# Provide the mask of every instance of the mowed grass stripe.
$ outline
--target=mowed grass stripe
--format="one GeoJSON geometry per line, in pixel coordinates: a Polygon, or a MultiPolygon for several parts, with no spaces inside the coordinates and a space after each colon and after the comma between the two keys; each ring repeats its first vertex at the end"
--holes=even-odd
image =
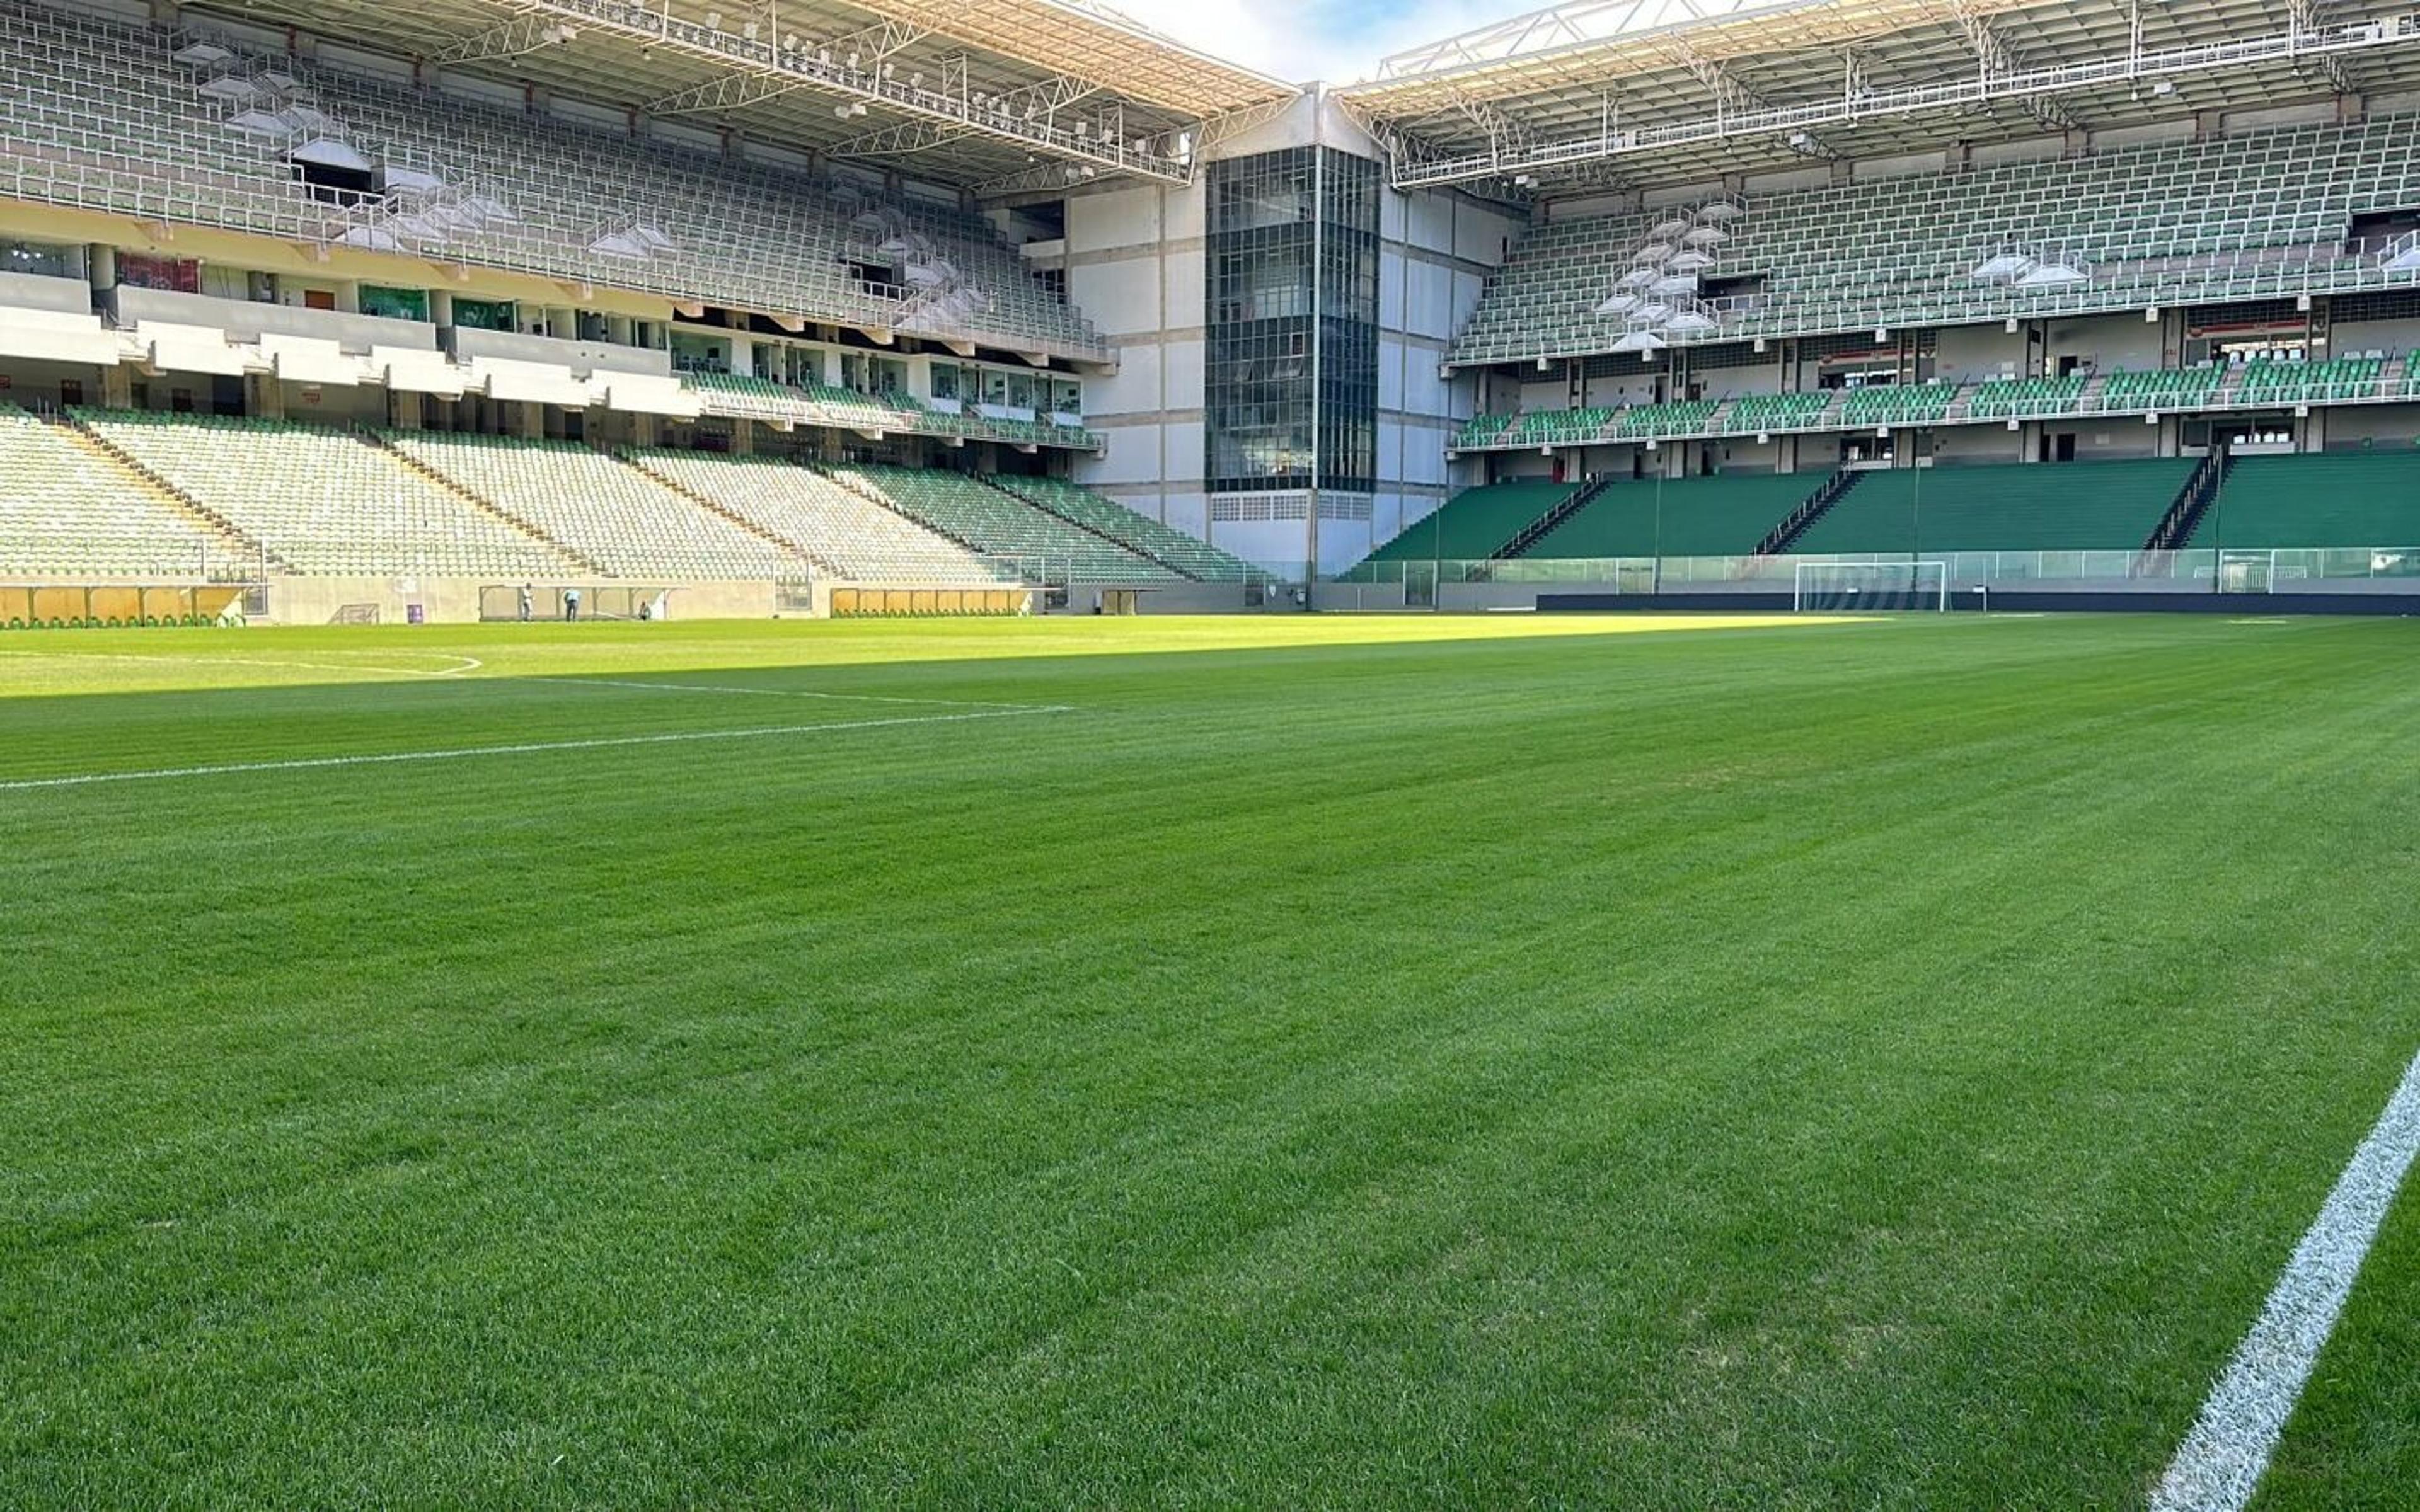
{"type": "Polygon", "coordinates": [[[9,836],[34,867],[23,1062],[0,1096],[30,1141],[26,1286],[69,1301],[21,1336],[50,1384],[9,1417],[40,1470],[92,1491],[306,1484],[365,1496],[436,1483],[486,1501],[1544,1501],[1659,1504],[2118,1500],[2146,1488],[2381,1093],[2380,994],[2411,966],[2392,862],[2345,876],[2342,852],[2402,798],[2381,777],[2411,714],[2359,694],[2399,643],[2355,635],[2234,665],[2171,630],[2065,626],[2021,654],[1934,640],[1552,644],[1104,659],[1017,672],[1088,708],[1082,724],[841,761],[566,765],[492,783],[314,776],[276,811],[228,802],[160,837],[120,795],[89,795],[9,836]],[[107,1418],[154,1448],[135,1482],[80,1426],[107,1418]],[[303,1425],[240,1452],[247,1422],[303,1425]],[[2245,704],[2246,678],[2300,689],[2245,704]]]}

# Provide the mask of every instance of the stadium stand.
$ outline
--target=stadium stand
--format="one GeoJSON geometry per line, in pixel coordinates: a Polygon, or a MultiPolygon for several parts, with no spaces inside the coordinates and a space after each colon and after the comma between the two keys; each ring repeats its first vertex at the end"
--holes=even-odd
{"type": "Polygon", "coordinates": [[[1619,434],[1622,438],[1703,433],[1718,408],[1718,402],[1700,400],[1634,407],[1622,413],[1619,434]]]}
{"type": "Polygon", "coordinates": [[[881,201],[856,181],[825,181],[773,166],[582,129],[554,117],[423,93],[285,56],[267,61],[217,42],[208,64],[179,64],[177,35],[8,0],[0,4],[0,85],[10,152],[0,167],[0,194],[368,251],[398,251],[585,283],[608,261],[619,285],[681,299],[752,303],[827,319],[984,337],[1006,347],[1102,360],[1101,338],[978,217],[926,203],[881,201]],[[409,169],[419,188],[348,206],[316,196],[287,160],[299,130],[385,172],[409,169]],[[849,271],[869,263],[901,270],[898,291],[873,295],[849,271]],[[283,122],[247,127],[253,110],[283,122]]]}
{"type": "Polygon", "coordinates": [[[1809,428],[1819,424],[1838,395],[1836,392],[1816,390],[1784,393],[1743,395],[1734,401],[1719,423],[1719,428],[1739,434],[1809,428]]]}
{"type": "Polygon", "coordinates": [[[2170,411],[2204,407],[2219,390],[2226,375],[2221,368],[2213,367],[2140,371],[2115,371],[2108,375],[2102,391],[2106,408],[2170,411]]]}
{"type": "Polygon", "coordinates": [[[1657,543],[1666,556],[1743,556],[1753,553],[1764,535],[1826,481],[1827,473],[1748,473],[1622,483],[1608,488],[1524,553],[1526,557],[1572,559],[1653,554],[1657,543]]]}
{"type": "Polygon", "coordinates": [[[1074,581],[1142,585],[1180,580],[1181,574],[1094,532],[970,475],[954,471],[869,465],[836,469],[832,475],[866,495],[944,534],[1018,567],[1027,578],[1055,584],[1074,581]]]}
{"type": "Polygon", "coordinates": [[[2060,414],[2074,411],[2089,381],[2084,375],[2067,377],[1993,380],[1981,383],[1969,402],[1969,415],[1978,420],[2060,414]]]}
{"type": "Polygon", "coordinates": [[[628,454],[631,461],[659,480],[706,502],[791,547],[831,576],[863,584],[965,585],[1014,582],[1016,574],[805,467],[790,461],[644,448],[628,454]]]}
{"type": "Polygon", "coordinates": [[[1242,582],[1262,575],[1241,559],[1066,480],[1046,476],[998,474],[985,480],[1032,504],[1110,539],[1198,581],[1242,582]]]}
{"type": "Polygon", "coordinates": [[[165,491],[95,447],[85,434],[9,407],[0,409],[0,572],[41,576],[132,575],[158,579],[201,579],[224,574],[255,575],[262,563],[259,547],[190,509],[165,491]]]}
{"type": "Polygon", "coordinates": [[[1922,551],[2141,550],[2195,470],[2195,458],[1866,471],[1792,542],[1791,550],[1805,555],[1922,551]]]}
{"type": "Polygon", "coordinates": [[[2372,358],[2350,359],[2312,362],[2255,361],[2246,369],[2242,386],[2245,401],[2256,405],[2314,403],[2368,395],[2382,372],[2383,360],[2372,358]]]}
{"type": "Polygon", "coordinates": [[[2211,504],[2203,510],[2187,547],[2205,549],[2385,548],[2420,547],[2420,448],[2405,446],[2393,449],[2335,452],[2295,456],[2246,456],[2235,460],[2211,504]]]}
{"type": "MultiPolygon", "coordinates": [[[[1829,186],[1757,196],[1727,227],[1707,276],[1761,275],[1761,291],[1734,301],[1711,301],[1713,330],[1666,335],[1669,341],[1959,323],[2044,311],[2253,299],[2341,279],[2348,287],[2374,284],[2374,266],[2347,246],[2354,214],[2368,208],[2420,203],[2420,116],[2381,114],[2352,125],[2280,128],[2197,142],[2116,148],[2086,157],[1873,179],[1848,194],[1829,186]],[[1979,281],[1978,246],[2050,249],[2089,276],[2082,282],[1979,281]]],[[[1628,321],[1602,311],[1620,262],[1669,210],[1659,209],[1546,222],[1517,245],[1453,349],[1456,363],[1478,363],[1607,351],[1628,321]]]]}
{"type": "Polygon", "coordinates": [[[397,453],[463,492],[539,531],[612,576],[665,577],[742,580],[794,579],[806,575],[808,561],[675,491],[642,470],[583,446],[473,435],[396,432],[386,438],[397,453]]]}
{"type": "Polygon", "coordinates": [[[294,571],[323,576],[557,576],[591,571],[595,568],[416,472],[374,441],[358,434],[281,422],[85,409],[75,417],[91,434],[138,467],[240,531],[294,571]]]}
{"type": "Polygon", "coordinates": [[[1368,563],[1433,559],[1473,562],[1489,558],[1527,527],[1564,502],[1580,485],[1535,480],[1501,483],[1463,491],[1370,555],[1368,563]]]}
{"type": "Polygon", "coordinates": [[[1941,419],[1957,392],[1957,385],[1948,383],[1871,385],[1848,391],[1843,396],[1839,418],[1844,425],[1854,428],[1872,428],[1930,424],[1941,419]]]}

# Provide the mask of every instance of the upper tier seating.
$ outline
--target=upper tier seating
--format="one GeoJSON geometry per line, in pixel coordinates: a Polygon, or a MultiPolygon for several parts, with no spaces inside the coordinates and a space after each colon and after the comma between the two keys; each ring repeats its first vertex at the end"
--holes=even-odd
{"type": "Polygon", "coordinates": [[[2420,448],[2404,445],[2390,448],[2278,456],[2248,456],[2236,459],[2211,503],[2202,513],[2187,547],[2198,549],[2281,549],[2332,548],[2420,548],[2420,448]]]}
{"type": "Polygon", "coordinates": [[[1199,581],[1241,582],[1258,575],[1249,563],[1194,536],[1170,527],[1069,481],[1056,477],[999,474],[988,481],[1031,502],[1119,542],[1199,581]]]}
{"type": "Polygon", "coordinates": [[[1526,527],[1542,517],[1576,491],[1578,484],[1537,480],[1501,483],[1464,490],[1370,554],[1369,563],[1412,560],[1476,561],[1489,558],[1526,527]]]}
{"type": "Polygon", "coordinates": [[[511,440],[479,435],[398,432],[388,438],[397,450],[465,491],[538,530],[617,577],[741,580],[794,579],[807,575],[806,561],[671,490],[641,470],[583,445],[511,440]]]}
{"type": "Polygon", "coordinates": [[[783,542],[836,576],[856,583],[958,586],[1014,582],[1016,575],[806,467],[784,460],[650,448],[629,454],[631,460],[652,474],[718,506],[783,542]]]}
{"type": "Polygon", "coordinates": [[[2083,375],[2071,375],[2068,377],[1991,380],[1980,385],[1971,403],[1969,413],[1976,419],[2007,418],[2017,414],[2035,415],[2072,411],[2080,399],[2089,379],[2083,375]]]}
{"type": "Polygon", "coordinates": [[[2347,358],[2314,362],[2280,362],[2262,360],[2252,363],[2245,373],[2242,393],[2247,402],[2264,404],[2301,404],[2368,396],[2374,390],[2385,364],[2378,358],[2347,358]]]}
{"type": "Polygon", "coordinates": [[[1959,387],[1951,382],[1872,385],[1847,391],[1842,399],[1840,420],[1845,426],[1853,428],[1914,425],[1935,422],[1945,414],[1959,387]]]}
{"type": "Polygon", "coordinates": [[[1530,447],[1580,444],[1600,438],[1615,421],[1618,411],[1606,407],[1588,407],[1570,409],[1528,411],[1517,415],[1498,438],[1500,443],[1530,447]]]}
{"type": "Polygon", "coordinates": [[[1826,472],[1808,471],[1793,473],[1756,472],[1615,484],[1522,554],[1529,558],[1587,558],[1656,555],[1670,557],[1744,556],[1752,553],[1767,533],[1826,481],[1826,472]]]}
{"type": "Polygon", "coordinates": [[[237,527],[298,573],[321,576],[432,576],[557,577],[583,570],[552,547],[433,483],[367,439],[350,433],[287,423],[133,411],[79,410],[79,417],[93,432],[177,489],[237,527]]]}
{"type": "Polygon", "coordinates": [[[1925,555],[1963,551],[2133,550],[2141,549],[2195,471],[2194,457],[2113,461],[1866,471],[1791,547],[1792,553],[1808,555],[1920,551],[1925,555]]]}
{"type": "Polygon", "coordinates": [[[835,470],[834,476],[939,532],[1016,565],[1030,578],[1050,583],[1083,582],[1145,584],[1181,580],[1177,572],[967,474],[946,471],[867,466],[835,470]]]}
{"type": "MultiPolygon", "coordinates": [[[[2040,311],[2134,308],[2290,295],[2310,287],[2383,286],[2376,259],[2345,250],[2353,216],[2420,204],[2420,115],[2374,115],[2355,124],[2277,128],[2195,143],[2162,144],[1948,173],[1916,174],[1749,196],[1701,277],[1764,276],[1762,292],[1734,303],[1713,301],[1716,329],[1684,340],[1711,340],[1962,323],[2040,311]],[[1981,255],[1995,248],[2082,263],[2087,281],[2021,288],[1978,282],[1981,255]]],[[[1598,314],[1632,253],[1671,210],[1657,207],[1620,215],[1550,221],[1528,233],[1487,288],[1452,354],[1459,363],[1500,362],[1606,352],[1630,327],[1621,314],[1598,314]]]]}
{"type": "Polygon", "coordinates": [[[1720,423],[1727,430],[1751,432],[1802,429],[1817,425],[1838,394],[1837,391],[1812,390],[1785,393],[1740,395],[1720,423]]]}
{"type": "Polygon", "coordinates": [[[2104,401],[2111,407],[2170,410],[2205,407],[2221,387],[2226,376],[2222,368],[2207,366],[2195,368],[2111,372],[2103,385],[2104,401]]]}
{"type": "Polygon", "coordinates": [[[0,193],[170,223],[194,223],[307,243],[336,242],[717,304],[750,306],[823,319],[979,338],[1001,347],[1100,360],[1108,351],[1098,335],[978,216],[916,200],[887,201],[866,182],[836,175],[830,181],[750,161],[579,126],[545,114],[506,110],[450,94],[441,97],[287,56],[189,69],[171,56],[179,42],[163,30],[66,13],[23,0],[0,0],[0,193]],[[237,119],[249,110],[298,121],[388,172],[425,176],[423,184],[377,206],[345,209],[315,199],[283,158],[282,137],[249,134],[237,119]],[[858,283],[850,261],[896,264],[935,279],[921,293],[885,296],[858,283]],[[226,71],[254,92],[233,99],[201,92],[226,71]],[[271,60],[280,80],[260,78],[271,60]]]}
{"type": "Polygon", "coordinates": [[[43,577],[116,576],[148,581],[257,572],[260,555],[254,547],[182,512],[175,502],[70,429],[8,407],[0,407],[0,572],[43,577]]]}
{"type": "Polygon", "coordinates": [[[1514,417],[1509,413],[1477,415],[1465,422],[1457,432],[1452,444],[1456,449],[1472,449],[1491,445],[1497,440],[1514,417]]]}
{"type": "Polygon", "coordinates": [[[1622,412],[1619,435],[1624,439],[1680,434],[1685,435],[1702,432],[1719,407],[1718,401],[1698,400],[1634,407],[1622,412]]]}

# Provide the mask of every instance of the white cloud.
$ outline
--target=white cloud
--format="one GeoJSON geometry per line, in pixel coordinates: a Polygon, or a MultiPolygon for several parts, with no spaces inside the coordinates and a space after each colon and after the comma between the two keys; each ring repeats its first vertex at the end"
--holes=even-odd
{"type": "Polygon", "coordinates": [[[1106,0],[1113,8],[1195,49],[1294,83],[1322,80],[1340,85],[1371,77],[1382,57],[1532,9],[1519,0],[1422,0],[1404,7],[1373,0],[1106,0]]]}

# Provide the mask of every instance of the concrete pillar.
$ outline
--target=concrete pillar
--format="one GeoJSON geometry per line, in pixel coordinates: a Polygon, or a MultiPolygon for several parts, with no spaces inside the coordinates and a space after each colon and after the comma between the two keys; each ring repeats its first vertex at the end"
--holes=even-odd
{"type": "Polygon", "coordinates": [[[454,322],[454,300],[451,292],[443,289],[434,289],[429,292],[428,301],[429,316],[433,324],[441,329],[452,326],[454,322]]]}
{"type": "Polygon", "coordinates": [[[133,368],[123,364],[113,364],[100,369],[99,391],[101,406],[113,409],[132,409],[133,404],[133,368]]]}
{"type": "Polygon", "coordinates": [[[617,346],[631,347],[636,345],[634,331],[635,321],[629,316],[614,315],[606,318],[608,340],[617,346]]]}
{"type": "Polygon", "coordinates": [[[251,374],[246,376],[246,408],[249,414],[256,418],[281,420],[287,417],[284,385],[274,374],[251,374]]]}
{"type": "Polygon", "coordinates": [[[361,283],[349,280],[338,283],[334,293],[336,312],[344,314],[361,314],[361,283]]]}
{"type": "Polygon", "coordinates": [[[98,292],[105,292],[115,288],[117,282],[117,261],[115,247],[103,244],[90,244],[87,248],[86,261],[88,277],[92,287],[98,292]]]}
{"type": "Polygon", "coordinates": [[[739,420],[734,423],[733,439],[733,453],[737,455],[752,455],[757,452],[758,422],[739,420]]]}

